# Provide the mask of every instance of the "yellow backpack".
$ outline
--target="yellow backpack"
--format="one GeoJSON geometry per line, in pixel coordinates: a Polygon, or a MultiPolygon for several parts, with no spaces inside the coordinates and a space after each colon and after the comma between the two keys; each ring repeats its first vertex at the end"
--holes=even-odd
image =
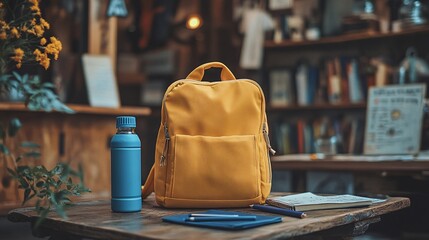
{"type": "Polygon", "coordinates": [[[265,112],[265,101],[262,89],[255,81],[244,79],[237,80],[229,69],[223,64],[219,62],[212,62],[201,65],[194,70],[184,79],[176,81],[170,85],[166,91],[162,102],[161,121],[156,144],[155,161],[145,184],[142,188],[142,195],[145,199],[154,190],[157,204],[170,208],[202,208],[245,207],[251,204],[264,203],[271,190],[271,165],[269,157],[269,151],[274,152],[269,144],[267,119],[265,112]],[[201,81],[205,70],[213,67],[222,68],[220,82],[209,82],[201,81]]]}

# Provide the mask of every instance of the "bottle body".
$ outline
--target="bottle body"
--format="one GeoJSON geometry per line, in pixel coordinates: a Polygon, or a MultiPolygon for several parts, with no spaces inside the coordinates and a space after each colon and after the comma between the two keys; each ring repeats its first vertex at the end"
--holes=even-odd
{"type": "Polygon", "coordinates": [[[113,137],[111,141],[111,201],[111,207],[113,212],[133,212],[140,211],[142,206],[141,189],[141,143],[139,137],[134,132],[133,128],[126,129],[118,128],[118,132],[113,137]]]}

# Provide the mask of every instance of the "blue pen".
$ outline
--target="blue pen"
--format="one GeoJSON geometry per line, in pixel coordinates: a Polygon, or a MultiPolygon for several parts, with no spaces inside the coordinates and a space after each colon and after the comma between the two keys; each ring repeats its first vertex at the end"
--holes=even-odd
{"type": "Polygon", "coordinates": [[[303,218],[307,216],[306,214],[302,212],[285,209],[271,206],[266,205],[262,205],[254,204],[255,205],[250,205],[251,208],[263,211],[272,213],[281,214],[287,216],[299,218],[303,218]]]}
{"type": "Polygon", "coordinates": [[[256,216],[240,216],[236,217],[190,217],[184,220],[187,221],[197,222],[216,221],[254,221],[256,220],[256,216]]]}

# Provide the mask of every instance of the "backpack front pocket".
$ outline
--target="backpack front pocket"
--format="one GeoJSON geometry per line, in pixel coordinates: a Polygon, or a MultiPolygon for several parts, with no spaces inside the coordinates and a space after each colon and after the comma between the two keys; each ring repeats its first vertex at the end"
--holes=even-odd
{"type": "Polygon", "coordinates": [[[206,200],[231,200],[250,199],[260,196],[259,175],[259,166],[256,158],[257,154],[256,139],[254,135],[245,135],[221,137],[193,136],[185,135],[176,135],[175,140],[174,157],[172,169],[172,185],[171,198],[206,200]]]}

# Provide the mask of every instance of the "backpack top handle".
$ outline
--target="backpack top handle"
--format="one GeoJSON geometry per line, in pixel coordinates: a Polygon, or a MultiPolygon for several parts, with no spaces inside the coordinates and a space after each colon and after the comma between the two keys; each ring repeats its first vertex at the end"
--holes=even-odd
{"type": "Polygon", "coordinates": [[[198,80],[202,80],[204,75],[204,71],[206,70],[214,67],[222,69],[221,74],[221,79],[222,81],[229,80],[236,80],[235,76],[233,74],[223,63],[219,62],[210,62],[201,65],[193,70],[186,78],[187,79],[198,80]]]}

